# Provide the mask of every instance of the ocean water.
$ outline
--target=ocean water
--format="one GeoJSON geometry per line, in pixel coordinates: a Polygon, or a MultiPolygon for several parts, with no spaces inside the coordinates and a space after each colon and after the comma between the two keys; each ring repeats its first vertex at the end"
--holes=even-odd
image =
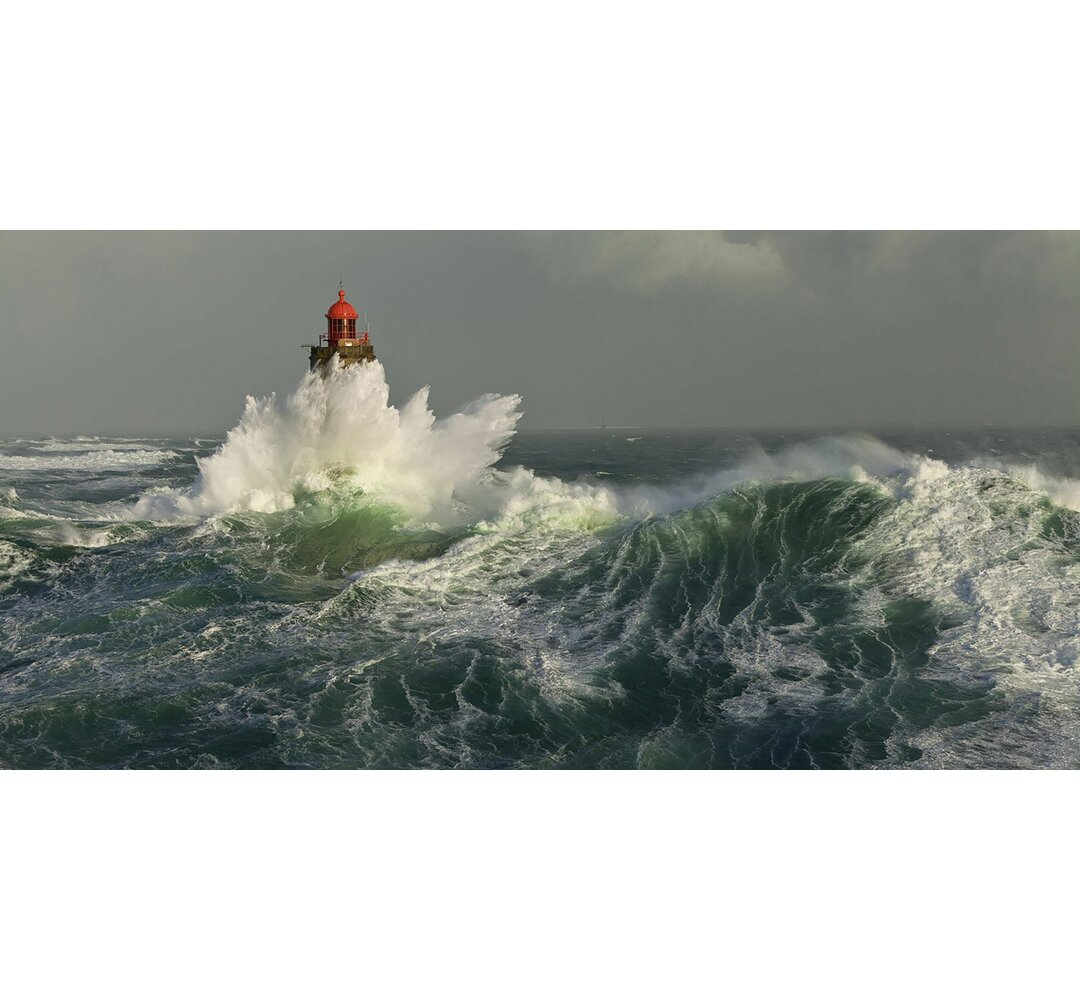
{"type": "Polygon", "coordinates": [[[0,767],[461,768],[841,768],[1078,767],[1080,759],[1080,433],[1066,431],[947,431],[914,434],[764,435],[623,428],[569,432],[516,432],[520,400],[492,395],[437,419],[423,393],[396,410],[379,364],[304,380],[290,400],[251,400],[227,439],[74,438],[0,441],[0,767]]]}

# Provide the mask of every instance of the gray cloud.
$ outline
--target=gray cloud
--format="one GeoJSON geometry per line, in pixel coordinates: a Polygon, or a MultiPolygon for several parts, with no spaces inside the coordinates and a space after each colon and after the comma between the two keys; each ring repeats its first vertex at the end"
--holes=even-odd
{"type": "Polygon", "coordinates": [[[610,278],[627,288],[649,293],[674,285],[709,287],[735,282],[754,282],[779,276],[784,270],[784,260],[769,235],[738,241],[721,232],[709,231],[680,232],[674,231],[567,233],[536,234],[535,244],[540,255],[565,279],[610,278]]]}
{"type": "Polygon", "coordinates": [[[1080,360],[1080,240],[1074,233],[676,232],[642,233],[288,233],[3,233],[0,238],[0,434],[219,432],[233,425],[246,393],[288,392],[307,366],[300,344],[317,336],[341,275],[356,307],[368,311],[397,402],[427,382],[435,405],[443,411],[487,390],[524,394],[527,426],[611,425],[874,427],[917,424],[1074,423],[1080,360]]]}

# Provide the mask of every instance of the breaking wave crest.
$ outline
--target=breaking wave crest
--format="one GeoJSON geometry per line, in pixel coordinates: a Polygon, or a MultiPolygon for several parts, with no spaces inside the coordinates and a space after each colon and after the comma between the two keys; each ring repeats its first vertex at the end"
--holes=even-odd
{"type": "MultiPolygon", "coordinates": [[[[663,486],[613,486],[590,481],[566,482],[519,467],[508,470],[495,469],[522,416],[519,396],[487,394],[441,420],[430,410],[426,386],[399,409],[389,404],[389,389],[381,363],[334,370],[327,378],[310,373],[282,406],[274,396],[247,399],[242,418],[216,453],[200,460],[197,480],[190,488],[161,490],[144,495],[131,510],[136,517],[157,520],[207,517],[236,512],[274,513],[292,509],[322,494],[363,505],[377,503],[396,507],[411,525],[456,526],[466,524],[487,526],[492,519],[523,523],[536,513],[598,523],[620,516],[665,515],[700,504],[749,482],[809,482],[832,478],[875,484],[899,497],[953,473],[945,462],[900,450],[866,434],[847,434],[794,444],[774,452],[750,450],[734,465],[663,486]]],[[[976,465],[987,472],[1000,474],[1073,509],[1080,509],[1080,481],[1046,475],[1033,465],[1006,466],[991,459],[976,465]]],[[[107,449],[87,456],[90,462],[124,457],[139,463],[173,453],[137,451],[126,457],[107,449]]]]}
{"type": "Polygon", "coordinates": [[[156,466],[178,456],[174,451],[150,448],[109,448],[75,452],[70,454],[57,454],[54,448],[45,452],[20,455],[0,455],[0,470],[38,472],[42,471],[75,472],[102,470],[123,470],[132,467],[156,466]]]}
{"type": "Polygon", "coordinates": [[[144,497],[135,507],[136,516],[157,519],[211,515],[229,511],[276,512],[294,507],[299,497],[336,488],[371,494],[402,508],[415,518],[433,517],[441,521],[455,521],[501,454],[521,417],[518,396],[484,395],[450,417],[438,421],[428,405],[428,388],[421,389],[399,410],[389,404],[389,390],[382,366],[377,363],[335,370],[326,378],[310,373],[281,407],[274,397],[248,399],[241,419],[218,452],[199,462],[199,477],[193,488],[144,497]]]}

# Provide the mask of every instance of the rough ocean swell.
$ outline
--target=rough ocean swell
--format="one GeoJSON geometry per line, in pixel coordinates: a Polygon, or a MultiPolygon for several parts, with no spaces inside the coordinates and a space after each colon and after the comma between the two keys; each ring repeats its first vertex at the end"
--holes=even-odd
{"type": "Polygon", "coordinates": [[[390,406],[382,368],[376,364],[305,379],[289,401],[252,400],[226,441],[87,438],[7,441],[0,446],[0,766],[17,767],[971,767],[1080,766],[1080,436],[1063,432],[808,437],[628,430],[515,435],[519,399],[490,395],[439,421],[421,393],[399,410],[390,406]]]}

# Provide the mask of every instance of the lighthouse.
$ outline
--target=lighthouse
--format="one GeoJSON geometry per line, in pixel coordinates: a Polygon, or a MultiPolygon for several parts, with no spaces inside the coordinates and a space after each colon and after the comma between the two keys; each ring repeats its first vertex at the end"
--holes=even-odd
{"type": "Polygon", "coordinates": [[[376,360],[366,321],[364,330],[357,330],[359,316],[357,311],[346,299],[346,292],[339,282],[338,301],[331,306],[325,315],[327,322],[327,332],[320,336],[318,345],[304,345],[310,352],[310,370],[314,371],[318,367],[324,374],[332,368],[332,359],[336,354],[343,367],[376,360]]]}

